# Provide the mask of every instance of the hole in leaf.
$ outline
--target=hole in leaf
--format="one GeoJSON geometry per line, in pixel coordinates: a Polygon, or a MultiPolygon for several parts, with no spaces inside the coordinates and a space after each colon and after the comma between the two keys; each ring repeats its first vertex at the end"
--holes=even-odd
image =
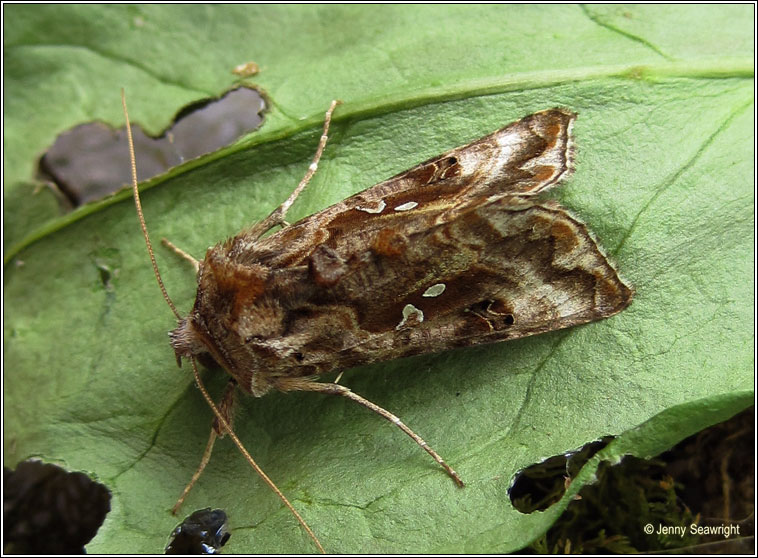
{"type": "Polygon", "coordinates": [[[4,489],[3,493],[4,517],[3,550],[5,554],[84,554],[84,547],[96,534],[110,509],[110,493],[105,486],[94,481],[82,472],[68,472],[58,466],[34,460],[20,462],[15,471],[4,468],[4,489]]]}
{"type": "Polygon", "coordinates": [[[570,502],[566,510],[547,532],[532,543],[527,551],[539,554],[558,553],[589,554],[689,553],[706,551],[710,554],[754,554],[755,408],[751,407],[728,420],[705,429],[683,440],[669,450],[651,459],[641,459],[628,454],[617,464],[602,460],[595,474],[596,482],[583,486],[578,498],[570,502]]]}
{"type": "Polygon", "coordinates": [[[580,449],[552,457],[519,471],[514,477],[509,493],[512,503],[516,509],[523,513],[531,513],[538,510],[543,511],[559,501],[565,492],[568,485],[590,458],[610,443],[615,437],[607,436],[600,440],[584,445],[580,449]]]}
{"type": "MultiPolygon", "coordinates": [[[[232,143],[240,137],[260,126],[265,103],[259,91],[242,86],[228,92],[219,99],[205,99],[185,107],[175,116],[173,124],[158,138],[147,136],[137,124],[132,125],[139,181],[144,181],[186,161],[217,150],[232,143]]],[[[64,196],[66,205],[76,207],[102,198],[129,184],[131,179],[125,126],[115,130],[103,123],[94,122],[77,126],[59,135],[50,149],[40,158],[37,176],[52,183],[64,196]]]]}

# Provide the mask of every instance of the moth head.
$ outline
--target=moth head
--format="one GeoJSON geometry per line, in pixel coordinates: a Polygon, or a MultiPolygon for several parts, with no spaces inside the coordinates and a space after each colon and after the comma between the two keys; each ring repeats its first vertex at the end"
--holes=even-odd
{"type": "Polygon", "coordinates": [[[181,366],[181,357],[187,358],[205,353],[207,350],[189,317],[181,319],[177,328],[169,332],[170,343],[174,350],[178,365],[181,366]]]}

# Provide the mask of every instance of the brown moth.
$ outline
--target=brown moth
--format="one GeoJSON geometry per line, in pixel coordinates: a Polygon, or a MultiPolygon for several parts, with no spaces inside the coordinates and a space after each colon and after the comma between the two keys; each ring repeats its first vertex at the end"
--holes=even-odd
{"type": "Polygon", "coordinates": [[[260,223],[209,249],[201,262],[165,241],[167,245],[195,265],[198,287],[194,308],[181,318],[166,294],[149,244],[134,176],[135,201],[158,282],[180,323],[169,335],[177,359],[190,358],[200,387],[216,417],[202,462],[174,509],[178,508],[208,462],[216,436],[229,435],[256,470],[288,506],[322,551],[312,531],[246,452],[231,428],[236,390],[258,397],[272,391],[308,391],[341,395],[358,402],[398,426],[435,459],[459,486],[464,485],[455,471],[396,416],[338,384],[318,381],[318,375],[364,364],[454,348],[519,338],[585,323],[617,314],[630,303],[634,291],[620,279],[584,224],[554,201],[540,202],[534,197],[562,180],[573,171],[573,112],[556,108],[529,115],[485,137],[431,159],[295,223],[285,223],[286,212],[314,174],[325,146],[335,100],[326,113],[323,133],[309,171],[289,198],[260,223]],[[217,408],[201,385],[194,357],[211,358],[230,374],[230,383],[217,408]],[[268,236],[261,236],[278,225],[282,229],[268,236]]]}

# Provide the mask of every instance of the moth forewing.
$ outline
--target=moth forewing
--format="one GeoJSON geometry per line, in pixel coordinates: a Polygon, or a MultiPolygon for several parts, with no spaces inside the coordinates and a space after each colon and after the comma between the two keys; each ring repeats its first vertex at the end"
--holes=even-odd
{"type": "Polygon", "coordinates": [[[234,239],[232,252],[241,256],[241,260],[250,259],[241,255],[251,248],[254,252],[256,261],[275,267],[290,265],[323,244],[331,244],[364,236],[378,228],[386,228],[387,219],[395,215],[403,215],[404,232],[426,229],[444,211],[472,201],[480,201],[492,195],[501,196],[506,194],[535,195],[558,183],[572,172],[574,152],[572,130],[576,114],[564,109],[552,109],[528,116],[480,139],[432,158],[329,207],[257,242],[251,247],[248,235],[239,235],[234,239]],[[329,227],[328,232],[322,228],[326,223],[329,227]]]}
{"type": "MultiPolygon", "coordinates": [[[[615,314],[626,306],[632,296],[583,224],[559,206],[534,204],[518,196],[504,195],[475,200],[437,212],[396,211],[374,221],[382,224],[356,232],[356,236],[333,235],[289,265],[276,270],[276,281],[281,285],[302,285],[295,294],[275,289],[263,290],[251,304],[253,314],[266,322],[234,328],[231,320],[216,326],[215,338],[232,345],[240,341],[230,331],[243,332],[249,352],[241,357],[252,363],[249,370],[265,370],[262,374],[239,375],[240,386],[254,393],[264,387],[284,390],[283,377],[296,386],[297,378],[410,355],[442,351],[450,348],[517,338],[576,325],[615,314]],[[274,360],[269,357],[274,347],[279,351],[274,360]]],[[[306,220],[289,228],[287,233],[309,226],[306,220]]],[[[329,223],[323,222],[322,232],[330,233],[329,223]]],[[[207,303],[214,308],[219,304],[216,297],[207,303]]],[[[247,322],[243,311],[238,322],[247,322]]]]}

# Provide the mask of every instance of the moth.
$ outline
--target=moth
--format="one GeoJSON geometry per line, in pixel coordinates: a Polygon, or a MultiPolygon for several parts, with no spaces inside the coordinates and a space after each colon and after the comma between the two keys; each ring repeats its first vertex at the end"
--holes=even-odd
{"type": "Polygon", "coordinates": [[[628,306],[634,294],[602,251],[585,225],[554,201],[540,201],[539,195],[566,178],[573,171],[574,151],[572,129],[577,114],[559,107],[529,115],[480,139],[433,158],[293,224],[286,223],[286,213],[312,177],[326,145],[331,119],[338,102],[334,100],[325,115],[323,132],[309,170],[292,194],[264,220],[209,249],[201,262],[165,240],[165,244],[192,263],[197,273],[197,296],[191,312],[181,317],[163,287],[146,230],[134,172],[133,188],[138,214],[158,282],[179,323],[169,336],[178,363],[189,358],[197,382],[215,417],[208,444],[198,469],[174,509],[180,505],[209,460],[215,437],[229,435],[249,462],[290,509],[322,551],[318,539],[243,447],[231,429],[235,392],[261,397],[271,391],[307,391],[344,396],[370,409],[400,428],[437,461],[458,486],[464,485],[458,474],[420,437],[394,415],[336,382],[319,382],[319,375],[368,363],[539,334],[610,317],[628,306]],[[230,375],[230,382],[217,407],[204,389],[195,363],[197,358],[212,359],[230,375]]]}

